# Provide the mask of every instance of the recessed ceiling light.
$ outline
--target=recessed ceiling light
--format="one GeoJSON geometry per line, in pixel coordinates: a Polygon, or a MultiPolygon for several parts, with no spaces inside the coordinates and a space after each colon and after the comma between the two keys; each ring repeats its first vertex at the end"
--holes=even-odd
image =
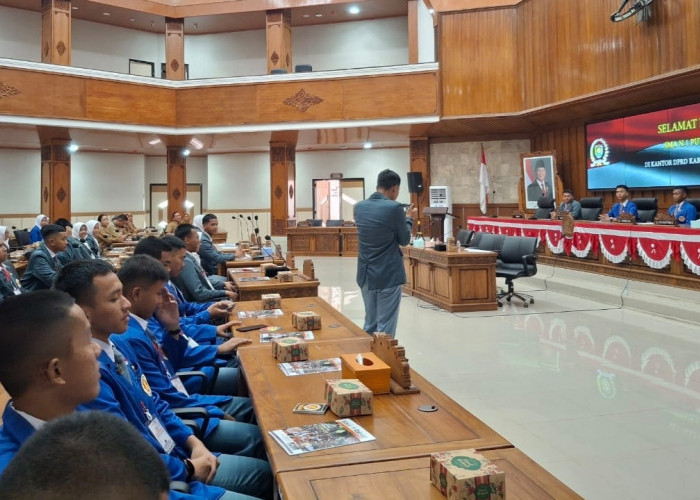
{"type": "Polygon", "coordinates": [[[135,19],[133,18],[130,19],[131,22],[135,22],[135,19]]]}
{"type": "Polygon", "coordinates": [[[161,142],[160,138],[155,138],[148,141],[148,144],[152,145],[156,145],[161,143],[161,142]]]}
{"type": "Polygon", "coordinates": [[[72,6],[72,10],[78,10],[79,8],[80,7],[74,6],[72,6]]]}
{"type": "Polygon", "coordinates": [[[106,16],[110,16],[111,14],[108,12],[103,12],[102,15],[106,16]]]}
{"type": "Polygon", "coordinates": [[[365,142],[363,147],[365,148],[363,149],[371,149],[373,146],[374,145],[370,142],[365,142]]]}
{"type": "Polygon", "coordinates": [[[305,18],[309,18],[311,17],[310,14],[303,14],[302,17],[305,18]]]}
{"type": "Polygon", "coordinates": [[[316,13],[315,16],[316,17],[318,18],[323,17],[323,14],[321,13],[316,13]]]}
{"type": "Polygon", "coordinates": [[[434,14],[435,10],[434,12],[434,8],[433,10],[432,8],[428,10],[428,12],[430,15],[434,14]]]}
{"type": "Polygon", "coordinates": [[[190,154],[190,150],[186,148],[184,150],[183,148],[182,155],[185,156],[189,156],[190,154]]]}
{"type": "Polygon", "coordinates": [[[356,15],[360,13],[360,9],[358,6],[354,5],[348,8],[348,13],[352,15],[356,15]]]}
{"type": "Polygon", "coordinates": [[[79,149],[79,145],[74,143],[71,143],[68,147],[69,152],[74,153],[72,152],[77,152],[79,149]]]}

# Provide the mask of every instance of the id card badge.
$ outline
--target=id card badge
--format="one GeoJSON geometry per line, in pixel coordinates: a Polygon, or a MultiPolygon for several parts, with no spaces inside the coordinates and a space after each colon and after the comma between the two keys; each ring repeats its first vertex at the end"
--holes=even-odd
{"type": "Polygon", "coordinates": [[[170,454],[175,447],[175,443],[167,431],[163,426],[158,418],[153,418],[149,421],[148,426],[149,430],[156,439],[166,453],[170,454]]]}
{"type": "Polygon", "coordinates": [[[192,338],[191,338],[184,334],[180,334],[187,339],[187,341],[188,347],[193,348],[199,347],[199,344],[192,338]]]}
{"type": "Polygon", "coordinates": [[[175,387],[177,391],[181,393],[187,397],[189,397],[189,394],[187,390],[179,376],[176,375],[171,378],[171,382],[174,387],[175,387]]]}

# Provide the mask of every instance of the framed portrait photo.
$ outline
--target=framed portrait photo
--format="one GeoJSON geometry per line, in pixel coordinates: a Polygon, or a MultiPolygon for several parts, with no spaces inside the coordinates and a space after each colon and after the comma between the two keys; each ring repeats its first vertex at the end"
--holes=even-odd
{"type": "Polygon", "coordinates": [[[525,154],[521,155],[525,208],[530,210],[539,208],[537,202],[540,197],[547,197],[556,200],[560,193],[557,192],[557,183],[556,158],[553,152],[539,152],[537,153],[525,154]]]}

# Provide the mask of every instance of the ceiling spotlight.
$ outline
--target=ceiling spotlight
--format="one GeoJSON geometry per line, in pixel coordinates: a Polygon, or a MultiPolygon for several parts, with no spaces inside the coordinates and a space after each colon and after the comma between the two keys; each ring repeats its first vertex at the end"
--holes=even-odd
{"type": "Polygon", "coordinates": [[[193,137],[189,142],[189,144],[195,148],[195,149],[200,150],[202,149],[204,145],[202,141],[195,137],[193,137]]]}
{"type": "Polygon", "coordinates": [[[102,15],[105,16],[109,16],[112,14],[108,12],[103,12],[102,15]]]}
{"type": "Polygon", "coordinates": [[[148,140],[148,144],[154,146],[160,143],[162,143],[161,142],[160,138],[156,137],[157,138],[151,139],[149,142],[148,140]]]}
{"type": "Polygon", "coordinates": [[[316,13],[314,16],[318,18],[323,17],[323,14],[319,12],[320,13],[316,13]]]}
{"type": "Polygon", "coordinates": [[[135,18],[130,18],[130,22],[135,22],[135,18]]]}
{"type": "Polygon", "coordinates": [[[428,9],[428,13],[431,15],[433,15],[435,13],[434,9],[430,8],[432,9],[428,9]]]}
{"type": "Polygon", "coordinates": [[[190,155],[190,150],[186,148],[184,150],[183,148],[182,155],[186,157],[190,155]]]}
{"type": "Polygon", "coordinates": [[[348,8],[348,13],[352,15],[356,15],[360,13],[360,9],[358,6],[354,5],[348,8]]]}
{"type": "Polygon", "coordinates": [[[371,149],[373,146],[374,145],[370,142],[365,142],[363,147],[365,148],[363,149],[371,149]]]}
{"type": "Polygon", "coordinates": [[[72,6],[72,10],[78,10],[79,8],[80,7],[74,6],[72,6]]]}
{"type": "Polygon", "coordinates": [[[74,143],[71,143],[68,147],[68,151],[72,153],[77,152],[79,149],[79,145],[74,143]]]}
{"type": "Polygon", "coordinates": [[[305,18],[310,18],[310,14],[303,14],[302,17],[305,18]]]}

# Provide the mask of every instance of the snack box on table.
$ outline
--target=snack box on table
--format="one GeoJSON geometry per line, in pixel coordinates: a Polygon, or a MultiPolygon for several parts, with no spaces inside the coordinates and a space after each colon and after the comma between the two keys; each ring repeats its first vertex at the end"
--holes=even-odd
{"type": "Polygon", "coordinates": [[[327,379],[325,389],[325,399],[333,413],[340,417],[367,415],[373,414],[373,406],[372,401],[373,395],[372,391],[368,388],[358,379],[327,379]]]}

